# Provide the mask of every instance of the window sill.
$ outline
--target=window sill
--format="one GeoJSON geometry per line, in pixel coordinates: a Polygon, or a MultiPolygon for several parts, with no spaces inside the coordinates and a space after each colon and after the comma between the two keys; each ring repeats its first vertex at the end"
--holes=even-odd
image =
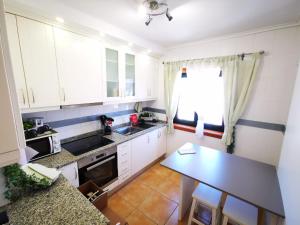
{"type": "MultiPolygon", "coordinates": [[[[178,130],[194,133],[196,133],[196,128],[191,126],[189,126],[178,124],[174,124],[174,128],[178,130]]],[[[204,136],[207,136],[216,138],[221,139],[223,135],[223,132],[216,131],[204,129],[204,136]]]]}

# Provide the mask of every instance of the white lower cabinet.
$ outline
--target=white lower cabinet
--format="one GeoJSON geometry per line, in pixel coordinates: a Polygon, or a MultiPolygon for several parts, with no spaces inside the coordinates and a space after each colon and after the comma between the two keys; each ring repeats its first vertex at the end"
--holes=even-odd
{"type": "Polygon", "coordinates": [[[120,184],[129,178],[130,178],[131,174],[131,141],[127,141],[127,142],[121,144],[117,146],[118,164],[118,176],[119,184],[120,184]]]}
{"type": "Polygon", "coordinates": [[[132,174],[135,174],[160,157],[161,156],[166,153],[166,139],[165,128],[161,128],[138,137],[132,140],[132,151],[131,155],[132,169],[132,174]]]}
{"type": "Polygon", "coordinates": [[[59,169],[61,170],[63,175],[74,187],[78,187],[79,185],[79,180],[78,169],[77,162],[76,162],[69,164],[59,169]]]}

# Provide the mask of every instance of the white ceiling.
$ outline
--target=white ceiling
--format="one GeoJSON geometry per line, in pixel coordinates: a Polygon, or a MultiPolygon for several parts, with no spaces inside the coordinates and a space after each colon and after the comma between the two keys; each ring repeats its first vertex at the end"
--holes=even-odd
{"type": "Polygon", "coordinates": [[[300,0],[168,0],[173,19],[170,23],[165,16],[155,17],[149,26],[145,26],[144,22],[145,20],[138,12],[139,3],[143,0],[45,0],[42,1],[35,1],[40,3],[45,2],[49,3],[57,1],[67,7],[83,12],[134,34],[142,38],[155,43],[163,47],[169,47],[180,44],[218,36],[246,31],[263,27],[300,21],[300,0]]]}

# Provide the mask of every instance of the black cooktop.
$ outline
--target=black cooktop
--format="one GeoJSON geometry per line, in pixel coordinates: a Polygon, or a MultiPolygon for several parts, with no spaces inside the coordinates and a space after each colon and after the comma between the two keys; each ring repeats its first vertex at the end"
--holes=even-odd
{"type": "Polygon", "coordinates": [[[77,156],[93,150],[107,145],[113,143],[113,141],[103,137],[101,134],[93,134],[93,135],[86,137],[85,137],[68,142],[64,144],[62,144],[62,147],[74,155],[77,156]]]}

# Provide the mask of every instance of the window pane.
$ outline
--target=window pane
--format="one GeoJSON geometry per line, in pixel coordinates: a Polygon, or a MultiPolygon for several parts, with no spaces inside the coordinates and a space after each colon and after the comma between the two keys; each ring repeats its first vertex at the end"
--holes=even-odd
{"type": "Polygon", "coordinates": [[[178,119],[181,119],[190,121],[194,121],[194,112],[197,112],[199,119],[204,120],[205,123],[209,124],[218,125],[222,125],[223,113],[223,104],[224,99],[223,86],[223,81],[222,77],[219,77],[220,72],[220,68],[192,68],[187,68],[187,78],[181,78],[181,87],[180,98],[178,108],[178,119]]]}

